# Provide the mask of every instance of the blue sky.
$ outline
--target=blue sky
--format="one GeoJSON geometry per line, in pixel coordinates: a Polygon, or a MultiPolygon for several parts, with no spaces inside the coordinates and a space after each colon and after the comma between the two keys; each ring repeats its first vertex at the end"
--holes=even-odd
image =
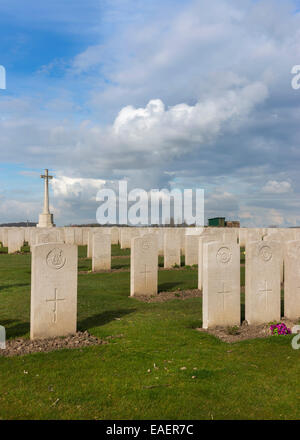
{"type": "Polygon", "coordinates": [[[51,189],[51,203],[57,224],[94,221],[97,205],[95,198],[98,185],[113,186],[118,179],[127,179],[131,188],[204,188],[206,195],[206,217],[218,215],[240,220],[244,226],[300,226],[299,127],[300,91],[291,88],[291,68],[300,63],[300,1],[272,0],[225,0],[219,3],[206,0],[96,1],[54,0],[50,2],[12,0],[0,3],[0,64],[7,69],[7,90],[0,90],[0,223],[9,221],[36,220],[41,209],[42,182],[39,176],[44,167],[48,167],[55,176],[51,189]]]}

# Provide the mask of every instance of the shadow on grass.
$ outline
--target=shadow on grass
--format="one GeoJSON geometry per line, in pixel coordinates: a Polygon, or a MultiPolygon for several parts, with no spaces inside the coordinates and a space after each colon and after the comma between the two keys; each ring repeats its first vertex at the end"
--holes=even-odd
{"type": "Polygon", "coordinates": [[[171,291],[177,289],[175,288],[180,288],[184,283],[180,281],[176,281],[178,282],[171,282],[163,283],[158,285],[158,290],[159,292],[166,291],[171,291]]]}
{"type": "Polygon", "coordinates": [[[16,323],[16,320],[0,320],[0,325],[4,326],[6,330],[6,337],[7,339],[20,337],[20,336],[24,336],[26,334],[30,331],[30,323],[28,322],[20,322],[16,323]],[[16,324],[10,327],[11,322],[16,324]]]}
{"type": "Polygon", "coordinates": [[[78,322],[78,330],[83,331],[87,330],[89,328],[97,327],[102,326],[112,321],[128,314],[134,313],[137,309],[119,309],[121,310],[116,310],[104,312],[84,319],[79,321],[78,322]]]}
{"type": "Polygon", "coordinates": [[[112,265],[112,269],[129,269],[130,267],[129,263],[128,265],[124,264],[123,265],[121,264],[115,264],[117,265],[112,265]]]}
{"type": "Polygon", "coordinates": [[[30,285],[29,281],[28,283],[22,283],[12,284],[0,285],[0,291],[2,290],[18,287],[23,287],[28,286],[26,287],[30,286],[30,285]]]}

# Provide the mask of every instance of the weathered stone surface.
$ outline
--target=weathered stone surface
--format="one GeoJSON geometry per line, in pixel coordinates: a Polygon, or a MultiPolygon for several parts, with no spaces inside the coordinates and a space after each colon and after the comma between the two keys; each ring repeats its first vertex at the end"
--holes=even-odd
{"type": "Polygon", "coordinates": [[[300,240],[295,241],[289,241],[285,244],[284,251],[284,314],[287,318],[292,320],[296,320],[300,318],[300,240]]]}
{"type": "Polygon", "coordinates": [[[180,266],[181,262],[181,237],[174,231],[167,231],[164,235],[164,268],[173,268],[175,265],[180,266]]]}
{"type": "Polygon", "coordinates": [[[110,227],[111,240],[111,244],[113,245],[117,245],[119,242],[119,228],[117,227],[112,227],[111,229],[110,227]]]}
{"type": "Polygon", "coordinates": [[[185,265],[187,266],[198,265],[199,249],[199,235],[190,235],[186,232],[185,241],[185,265]]]}
{"type": "Polygon", "coordinates": [[[89,228],[83,227],[82,230],[82,244],[85,245],[83,246],[88,245],[88,234],[91,228],[89,228]]]}
{"type": "Polygon", "coordinates": [[[264,236],[263,241],[267,242],[272,241],[278,241],[278,242],[280,245],[280,281],[283,282],[283,271],[284,273],[283,265],[284,245],[285,241],[284,236],[282,232],[277,231],[275,232],[271,232],[273,233],[264,236]]]}
{"type": "Polygon", "coordinates": [[[38,227],[43,228],[47,228],[52,227],[54,226],[53,219],[53,214],[50,213],[49,208],[49,190],[48,186],[49,180],[51,180],[54,176],[50,176],[48,172],[48,169],[45,169],[45,174],[40,177],[44,179],[44,202],[43,211],[39,216],[39,222],[37,226],[38,227]]]}
{"type": "Polygon", "coordinates": [[[120,245],[121,249],[131,248],[131,242],[133,238],[138,237],[140,236],[140,232],[139,228],[129,227],[124,227],[120,228],[120,245]]]}
{"type": "Polygon", "coordinates": [[[107,270],[111,270],[111,234],[103,232],[95,232],[93,235],[93,242],[92,265],[92,271],[107,270]]]}
{"type": "Polygon", "coordinates": [[[88,258],[92,258],[93,250],[93,234],[98,231],[96,231],[96,228],[90,228],[88,232],[87,250],[87,256],[88,258]]]}
{"type": "Polygon", "coordinates": [[[203,244],[203,328],[210,328],[218,326],[232,326],[240,324],[240,248],[238,244],[234,243],[209,242],[203,244]]]}
{"type": "Polygon", "coordinates": [[[76,332],[77,313],[77,246],[60,243],[49,243],[32,246],[31,300],[31,329],[30,331],[31,339],[52,337],[59,336],[65,336],[76,332]]]}
{"type": "Polygon", "coordinates": [[[75,230],[75,244],[79,246],[82,246],[83,244],[83,228],[79,227],[74,228],[75,230]]]}
{"type": "Polygon", "coordinates": [[[259,241],[257,242],[251,242],[247,244],[246,252],[245,293],[245,311],[246,319],[249,324],[261,324],[280,320],[280,278],[281,256],[281,246],[279,242],[271,242],[259,241]]]}
{"type": "Polygon", "coordinates": [[[212,242],[221,242],[222,240],[223,234],[221,233],[216,233],[213,235],[212,233],[208,233],[205,231],[204,233],[200,235],[198,242],[198,289],[202,291],[203,289],[203,246],[205,243],[212,242]]]}
{"type": "Polygon", "coordinates": [[[130,295],[135,296],[144,295],[149,296],[157,294],[157,285],[158,263],[158,240],[156,234],[148,234],[141,237],[137,237],[132,240],[131,257],[130,278],[131,282],[130,287],[130,295]]]}
{"type": "Polygon", "coordinates": [[[248,244],[249,243],[254,242],[261,241],[263,237],[263,234],[261,230],[253,228],[254,229],[247,229],[246,240],[246,249],[248,244]]]}
{"type": "Polygon", "coordinates": [[[5,350],[6,348],[6,331],[4,326],[0,325],[0,348],[1,350],[5,350]]]}
{"type": "Polygon", "coordinates": [[[19,228],[9,228],[8,233],[8,254],[12,253],[19,252],[24,243],[24,231],[19,228]]]}
{"type": "Polygon", "coordinates": [[[60,239],[60,235],[58,231],[53,228],[52,229],[44,232],[37,232],[35,236],[35,242],[36,244],[51,243],[59,243],[57,242],[63,243],[63,240],[60,239]]]}
{"type": "Polygon", "coordinates": [[[75,244],[75,228],[71,227],[67,227],[65,228],[64,229],[64,240],[66,244],[75,244]]]}
{"type": "Polygon", "coordinates": [[[8,247],[8,229],[10,228],[3,227],[2,230],[2,241],[3,247],[8,247]]]}

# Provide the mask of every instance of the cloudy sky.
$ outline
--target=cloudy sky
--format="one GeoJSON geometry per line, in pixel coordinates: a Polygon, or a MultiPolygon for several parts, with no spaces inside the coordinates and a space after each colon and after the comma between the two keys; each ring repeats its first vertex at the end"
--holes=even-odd
{"type": "Polygon", "coordinates": [[[49,168],[55,177],[51,186],[51,207],[58,225],[95,221],[97,206],[96,195],[98,188],[114,186],[119,179],[127,179],[130,188],[203,188],[205,192],[205,217],[221,216],[240,221],[243,226],[300,226],[300,89],[292,89],[292,67],[300,64],[300,1],[276,0],[184,0],[54,0],[50,2],[11,0],[0,4],[0,64],[6,68],[7,88],[0,91],[0,222],[29,220],[35,222],[42,207],[43,184],[39,176],[43,168],[49,168]]]}

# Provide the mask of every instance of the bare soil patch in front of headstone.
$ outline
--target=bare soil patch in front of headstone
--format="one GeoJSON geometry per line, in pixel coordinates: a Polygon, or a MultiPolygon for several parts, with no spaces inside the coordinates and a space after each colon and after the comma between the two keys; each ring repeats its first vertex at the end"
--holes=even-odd
{"type": "MultiPolygon", "coordinates": [[[[271,335],[270,328],[270,324],[252,325],[248,325],[247,321],[244,321],[241,326],[237,326],[237,328],[233,330],[235,334],[231,334],[233,327],[217,327],[209,329],[197,328],[196,330],[210,334],[214,335],[224,342],[231,343],[238,342],[244,340],[254,339],[259,338],[266,338],[270,336],[275,337],[271,335]]],[[[285,323],[288,328],[292,329],[293,326],[297,324],[297,323],[284,318],[279,322],[285,323]]]]}
{"type": "Polygon", "coordinates": [[[158,295],[149,297],[150,296],[142,295],[134,296],[134,298],[139,300],[143,302],[151,303],[156,302],[163,302],[175,299],[178,299],[183,300],[195,297],[202,297],[202,294],[200,290],[196,289],[187,289],[189,290],[185,290],[169,291],[159,292],[158,295]]]}
{"type": "Polygon", "coordinates": [[[88,346],[108,344],[108,339],[110,339],[123,336],[121,335],[108,337],[105,339],[100,339],[91,335],[86,331],[84,332],[77,332],[76,334],[65,337],[59,337],[44,339],[38,339],[32,340],[20,338],[6,341],[6,350],[0,350],[0,356],[16,356],[39,352],[48,352],[63,349],[83,348],[88,346]]]}

